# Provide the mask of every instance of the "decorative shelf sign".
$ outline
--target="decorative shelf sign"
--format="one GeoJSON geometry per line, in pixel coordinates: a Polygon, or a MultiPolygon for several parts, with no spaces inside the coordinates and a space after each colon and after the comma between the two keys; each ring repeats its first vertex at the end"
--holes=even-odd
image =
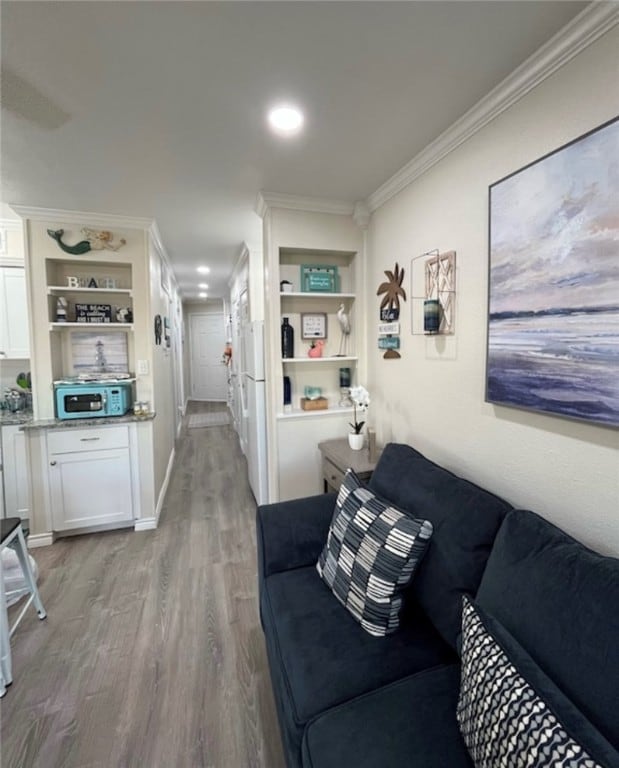
{"type": "Polygon", "coordinates": [[[108,304],[97,304],[75,303],[76,322],[81,323],[112,323],[112,307],[108,304]]]}
{"type": "Polygon", "coordinates": [[[339,275],[337,266],[323,265],[301,265],[301,283],[302,291],[313,293],[317,292],[326,293],[337,293],[339,289],[339,275]]]}

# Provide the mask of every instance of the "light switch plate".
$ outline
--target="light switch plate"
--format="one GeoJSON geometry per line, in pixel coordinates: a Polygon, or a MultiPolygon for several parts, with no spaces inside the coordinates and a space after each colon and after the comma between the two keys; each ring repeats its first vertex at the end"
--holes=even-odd
{"type": "Polygon", "coordinates": [[[149,360],[137,360],[137,375],[149,375],[149,360]]]}

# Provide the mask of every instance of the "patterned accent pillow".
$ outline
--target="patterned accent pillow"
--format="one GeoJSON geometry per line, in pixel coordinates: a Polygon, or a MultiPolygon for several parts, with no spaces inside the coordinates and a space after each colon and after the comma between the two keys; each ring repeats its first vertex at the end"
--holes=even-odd
{"type": "Polygon", "coordinates": [[[380,499],[371,491],[362,485],[355,473],[349,469],[340,488],[326,544],[317,563],[318,572],[337,598],[368,633],[377,636],[393,633],[398,629],[403,589],[410,581],[428,546],[433,531],[431,522],[415,519],[380,499]]]}
{"type": "Polygon", "coordinates": [[[461,687],[457,709],[457,718],[463,738],[476,768],[598,768],[616,766],[617,753],[589,723],[498,622],[485,615],[480,608],[464,597],[463,603],[462,658],[461,687]],[[587,743],[587,749],[575,740],[574,736],[587,743]],[[600,757],[591,757],[591,751],[599,753],[600,757]],[[534,680],[536,689],[529,683],[534,680]]]}

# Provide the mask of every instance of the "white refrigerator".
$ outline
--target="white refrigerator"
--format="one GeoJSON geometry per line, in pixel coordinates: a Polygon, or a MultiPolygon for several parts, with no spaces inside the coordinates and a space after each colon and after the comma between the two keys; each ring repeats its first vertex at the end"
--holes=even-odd
{"type": "Polygon", "coordinates": [[[242,413],[243,422],[242,431],[246,438],[246,456],[248,464],[249,483],[257,503],[262,504],[268,501],[266,418],[266,400],[264,354],[264,322],[250,322],[242,328],[242,360],[241,383],[242,413]]]}

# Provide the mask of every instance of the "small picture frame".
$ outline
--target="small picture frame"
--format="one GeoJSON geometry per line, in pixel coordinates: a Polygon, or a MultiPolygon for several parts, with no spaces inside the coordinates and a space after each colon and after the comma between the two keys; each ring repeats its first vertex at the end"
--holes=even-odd
{"type": "Polygon", "coordinates": [[[302,339],[327,339],[327,313],[301,313],[301,333],[302,339]]]}

